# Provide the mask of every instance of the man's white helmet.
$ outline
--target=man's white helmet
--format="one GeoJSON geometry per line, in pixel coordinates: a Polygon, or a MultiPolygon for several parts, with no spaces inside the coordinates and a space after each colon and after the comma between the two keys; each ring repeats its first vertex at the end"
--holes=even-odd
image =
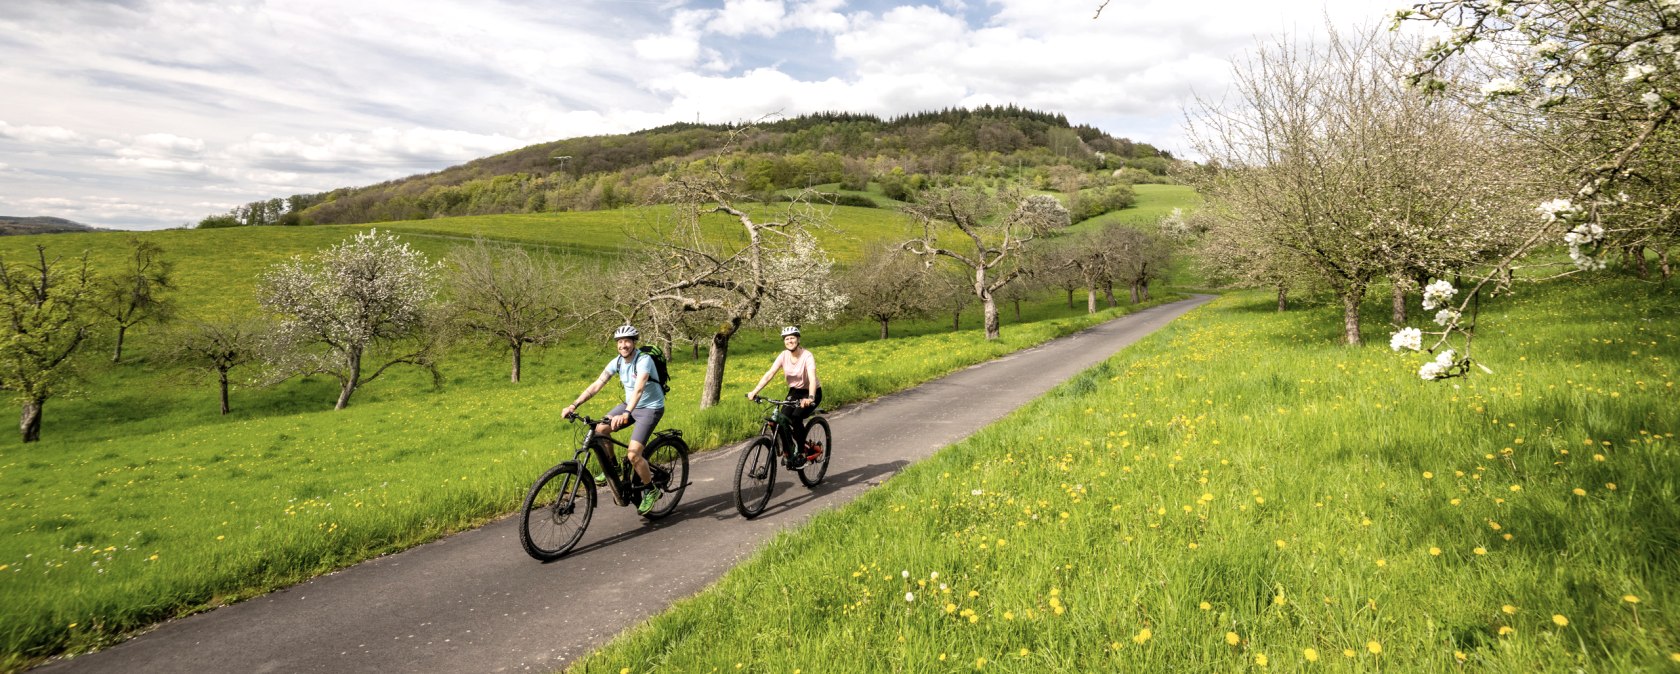
{"type": "Polygon", "coordinates": [[[796,336],[800,335],[800,329],[796,326],[784,326],[781,331],[781,336],[784,337],[792,335],[796,336]]]}
{"type": "Polygon", "coordinates": [[[614,339],[626,338],[639,339],[639,332],[633,325],[625,324],[617,328],[612,335],[614,339]]]}

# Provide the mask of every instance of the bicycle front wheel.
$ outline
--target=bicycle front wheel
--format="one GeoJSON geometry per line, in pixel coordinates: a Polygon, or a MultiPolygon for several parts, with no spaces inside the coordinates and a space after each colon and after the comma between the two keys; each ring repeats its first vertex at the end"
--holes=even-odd
{"type": "Polygon", "coordinates": [[[688,447],[680,437],[664,436],[654,440],[645,451],[645,458],[649,462],[655,487],[664,492],[652,510],[642,516],[647,519],[659,519],[671,513],[680,501],[688,483],[688,447]]]}
{"type": "Polygon", "coordinates": [[[520,521],[520,538],[525,551],[532,557],[542,561],[551,561],[564,555],[578,543],[587,527],[596,504],[596,494],[592,478],[574,461],[566,461],[549,470],[532,486],[523,504],[520,521]]]}
{"type": "Polygon", "coordinates": [[[764,510],[773,491],[776,465],[775,441],[768,437],[759,437],[742,450],[734,478],[734,483],[737,509],[744,518],[752,519],[764,510]]]}
{"type": "Polygon", "coordinates": [[[807,430],[807,447],[798,449],[806,453],[806,463],[798,470],[799,478],[806,487],[813,488],[823,481],[829,466],[832,443],[830,428],[828,422],[823,417],[813,417],[809,422],[807,430]],[[815,454],[814,459],[812,454],[813,450],[815,454]]]}

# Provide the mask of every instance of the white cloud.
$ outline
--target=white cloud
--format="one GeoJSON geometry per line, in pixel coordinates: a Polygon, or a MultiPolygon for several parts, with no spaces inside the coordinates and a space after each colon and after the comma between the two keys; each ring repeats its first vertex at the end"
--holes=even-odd
{"type": "Polygon", "coordinates": [[[0,120],[0,138],[8,139],[33,144],[57,144],[61,145],[80,144],[86,141],[82,135],[72,130],[59,126],[17,125],[12,125],[0,120]]]}

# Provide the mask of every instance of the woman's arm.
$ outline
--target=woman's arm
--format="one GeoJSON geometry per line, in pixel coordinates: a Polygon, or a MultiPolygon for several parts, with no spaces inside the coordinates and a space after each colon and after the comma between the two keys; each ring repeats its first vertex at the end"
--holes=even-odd
{"type": "Polygon", "coordinates": [[[747,395],[747,399],[753,399],[769,382],[782,362],[782,358],[786,355],[785,351],[778,355],[756,386],[747,395]]]}

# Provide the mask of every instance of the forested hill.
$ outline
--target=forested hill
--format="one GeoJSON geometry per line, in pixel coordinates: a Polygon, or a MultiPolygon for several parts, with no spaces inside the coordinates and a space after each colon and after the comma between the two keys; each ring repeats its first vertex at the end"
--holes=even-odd
{"type": "Polygon", "coordinates": [[[622,135],[580,137],[534,145],[438,171],[368,186],[255,202],[207,219],[201,225],[356,223],[476,214],[609,209],[652,200],[660,177],[688,161],[729,150],[749,189],[766,195],[784,189],[837,184],[840,189],[861,190],[872,183],[889,196],[899,199],[944,176],[1006,171],[1044,182],[1057,165],[1085,171],[1118,170],[1127,182],[1149,182],[1164,174],[1172,156],[1147,144],[1113,136],[1091,126],[1071,126],[1063,115],[1016,108],[988,107],[911,114],[891,119],[856,113],[821,113],[750,125],[675,124],[622,135]]]}
{"type": "Polygon", "coordinates": [[[32,217],[8,216],[0,216],[0,235],[12,235],[91,231],[93,227],[61,218],[40,216],[32,217]]]}

